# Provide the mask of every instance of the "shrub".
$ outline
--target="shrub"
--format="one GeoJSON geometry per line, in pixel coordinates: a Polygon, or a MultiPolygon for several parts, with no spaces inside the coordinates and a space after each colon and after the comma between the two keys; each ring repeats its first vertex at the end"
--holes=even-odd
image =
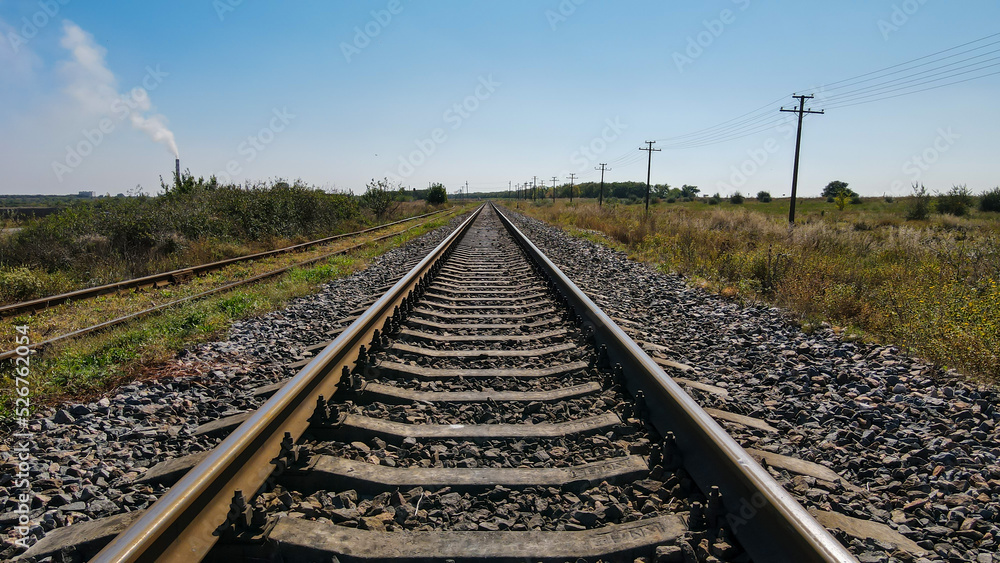
{"type": "Polygon", "coordinates": [[[980,196],[979,207],[980,211],[987,212],[996,212],[1000,213],[1000,187],[993,188],[993,190],[985,192],[980,196]]]}
{"type": "Polygon", "coordinates": [[[894,200],[893,196],[886,195],[885,197],[884,195],[884,200],[885,202],[890,204],[894,203],[895,200],[894,200]]]}
{"type": "Polygon", "coordinates": [[[920,185],[914,184],[912,187],[915,199],[913,205],[907,210],[906,217],[907,220],[926,220],[930,212],[930,196],[927,192],[926,188],[921,184],[920,185]]]}
{"type": "Polygon", "coordinates": [[[765,191],[760,191],[757,195],[757,200],[762,203],[768,203],[772,201],[772,198],[769,192],[765,191]]]}
{"type": "Polygon", "coordinates": [[[846,206],[848,202],[849,198],[848,194],[845,192],[840,192],[835,196],[834,201],[835,205],[837,206],[838,210],[843,211],[846,206]]]}
{"type": "Polygon", "coordinates": [[[854,195],[849,202],[853,205],[858,205],[863,203],[863,202],[862,198],[858,195],[854,195]]]}
{"type": "Polygon", "coordinates": [[[721,198],[712,197],[707,200],[708,205],[717,205],[721,202],[721,198]]]}
{"type": "Polygon", "coordinates": [[[938,213],[959,216],[963,216],[967,214],[969,209],[973,204],[973,197],[967,187],[963,186],[955,186],[945,194],[939,194],[936,199],[937,209],[938,213]]]}
{"type": "Polygon", "coordinates": [[[446,203],[448,202],[446,190],[442,184],[435,184],[429,189],[427,196],[427,202],[434,205],[446,203]]]}
{"type": "Polygon", "coordinates": [[[666,201],[668,204],[672,204],[676,202],[676,198],[672,197],[671,197],[666,200],[666,201]]]}
{"type": "Polygon", "coordinates": [[[737,191],[729,198],[731,204],[743,204],[745,200],[744,196],[741,193],[737,191]]]}
{"type": "Polygon", "coordinates": [[[828,196],[826,199],[826,202],[829,203],[835,203],[836,199],[832,196],[828,196]]]}
{"type": "Polygon", "coordinates": [[[402,188],[398,190],[394,189],[389,180],[386,178],[382,180],[373,180],[368,183],[366,191],[361,197],[361,205],[373,213],[380,220],[395,210],[399,206],[398,195],[402,188]]]}

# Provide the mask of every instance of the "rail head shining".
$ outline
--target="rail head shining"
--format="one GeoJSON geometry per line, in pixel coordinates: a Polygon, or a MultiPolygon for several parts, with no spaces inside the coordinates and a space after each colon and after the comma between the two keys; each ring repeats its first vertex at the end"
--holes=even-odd
{"type": "Polygon", "coordinates": [[[606,345],[612,362],[622,364],[630,390],[643,389],[650,404],[666,408],[652,409],[651,418],[660,434],[674,433],[688,472],[704,491],[715,485],[720,487],[731,527],[748,553],[757,561],[806,563],[810,562],[841,563],[858,561],[671,378],[571,280],[514,225],[512,221],[491,203],[505,226],[525,251],[555,284],[576,310],[594,330],[599,342],[606,345]]]}
{"type": "Polygon", "coordinates": [[[480,206],[453,232],[250,417],[211,452],[200,464],[193,468],[134,522],[91,560],[103,563],[117,562],[168,561],[184,563],[201,560],[217,541],[219,528],[225,522],[235,491],[240,490],[249,498],[262,487],[274,468],[271,462],[279,454],[284,433],[289,432],[296,441],[307,427],[319,396],[331,397],[336,391],[342,369],[353,367],[361,346],[370,344],[374,331],[383,327],[384,322],[467,230],[485,206],[480,206]]]}

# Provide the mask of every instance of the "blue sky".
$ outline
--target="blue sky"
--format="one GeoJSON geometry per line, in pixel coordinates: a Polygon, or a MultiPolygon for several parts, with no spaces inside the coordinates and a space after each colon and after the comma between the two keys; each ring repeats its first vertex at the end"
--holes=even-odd
{"type": "MultiPolygon", "coordinates": [[[[742,0],[682,2],[567,0],[469,2],[386,0],[364,2],[193,0],[94,3],[78,0],[0,1],[0,193],[128,192],[138,186],[153,194],[173,169],[172,134],[186,170],[240,182],[279,177],[302,180],[327,189],[362,190],[369,179],[388,176],[408,187],[442,181],[452,192],[467,181],[474,192],[532,180],[598,180],[597,164],[609,162],[608,180],[646,180],[644,141],[658,139],[652,170],[653,182],[698,185],[705,193],[768,190],[777,197],[789,191],[795,137],[777,109],[795,93],[821,93],[809,106],[834,110],[806,119],[799,193],[814,196],[832,179],[844,180],[863,195],[906,194],[915,180],[936,191],[964,183],[977,192],[1000,184],[997,165],[1000,75],[929,91],[845,108],[847,87],[824,94],[821,86],[908,61],[999,32],[1000,5],[992,1],[896,0],[809,2],[742,0]],[[759,109],[721,132],[671,140],[759,109]]],[[[974,62],[989,64],[995,45],[946,62],[979,55],[974,62]]],[[[980,76],[1000,69],[983,65],[980,76]]]]}

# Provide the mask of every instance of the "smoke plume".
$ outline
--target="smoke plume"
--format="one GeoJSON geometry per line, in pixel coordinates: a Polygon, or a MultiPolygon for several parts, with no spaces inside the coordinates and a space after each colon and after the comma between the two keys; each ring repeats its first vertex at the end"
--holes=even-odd
{"type": "MultiPolygon", "coordinates": [[[[63,36],[59,44],[70,52],[71,59],[62,63],[59,70],[67,82],[66,92],[77,101],[85,112],[95,115],[110,115],[119,119],[128,119],[132,126],[148,135],[153,141],[164,145],[175,157],[179,156],[174,134],[167,126],[167,119],[162,115],[154,113],[146,88],[137,87],[125,93],[119,93],[117,79],[107,66],[105,60],[107,50],[96,43],[93,36],[68,19],[63,21],[63,36]]],[[[157,84],[164,74],[154,72],[152,83],[157,84]]]]}

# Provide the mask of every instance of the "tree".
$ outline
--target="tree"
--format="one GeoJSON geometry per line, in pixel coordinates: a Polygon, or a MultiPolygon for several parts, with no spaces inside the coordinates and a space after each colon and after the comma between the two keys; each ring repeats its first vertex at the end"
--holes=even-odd
{"type": "Polygon", "coordinates": [[[687,198],[695,198],[700,191],[700,189],[696,186],[686,185],[686,184],[682,186],[680,196],[687,198]]]}
{"type": "Polygon", "coordinates": [[[969,209],[975,203],[971,192],[964,184],[960,186],[955,186],[945,194],[939,194],[937,197],[937,211],[942,214],[950,214],[956,216],[963,216],[967,214],[969,209]]]}
{"type": "Polygon", "coordinates": [[[439,183],[433,185],[428,191],[426,200],[430,204],[436,205],[439,204],[447,203],[447,193],[445,187],[439,183]]]}
{"type": "Polygon", "coordinates": [[[366,192],[361,197],[361,206],[369,210],[380,220],[394,212],[399,205],[399,194],[404,190],[401,186],[396,190],[387,178],[380,180],[373,180],[367,184],[366,192]]]}
{"type": "Polygon", "coordinates": [[[762,203],[768,203],[772,201],[772,198],[769,192],[765,191],[760,191],[757,195],[757,200],[762,203]]]}
{"type": "Polygon", "coordinates": [[[926,220],[930,212],[930,200],[931,198],[926,189],[922,184],[913,184],[912,189],[914,193],[914,204],[907,210],[906,217],[907,220],[926,220]]]}
{"type": "Polygon", "coordinates": [[[745,199],[743,195],[737,190],[730,198],[730,203],[735,204],[743,204],[745,199]]]}
{"type": "Polygon", "coordinates": [[[822,193],[822,197],[827,198],[835,198],[842,193],[846,194],[848,200],[858,194],[848,188],[848,183],[840,181],[831,181],[824,189],[822,193]]]}
{"type": "Polygon", "coordinates": [[[653,195],[654,193],[655,197],[662,198],[666,198],[670,196],[671,189],[668,184],[657,184],[652,187],[653,195]]]}
{"type": "Polygon", "coordinates": [[[992,190],[985,192],[980,196],[979,207],[980,211],[987,212],[1000,212],[1000,186],[992,190]]]}

